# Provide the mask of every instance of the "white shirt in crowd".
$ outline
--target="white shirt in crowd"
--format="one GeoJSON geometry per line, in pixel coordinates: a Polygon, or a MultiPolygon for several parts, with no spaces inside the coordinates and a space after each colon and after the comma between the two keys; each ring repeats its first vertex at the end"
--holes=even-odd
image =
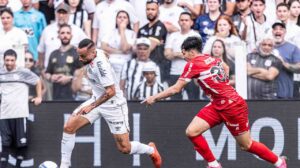
{"type": "Polygon", "coordinates": [[[178,7],[178,6],[174,4],[172,7],[168,8],[165,8],[162,4],[159,8],[160,13],[159,14],[159,20],[162,22],[169,22],[173,24],[173,25],[179,29],[180,29],[179,22],[178,24],[179,17],[182,12],[184,12],[184,10],[180,7],[178,7]]]}
{"type": "MultiPolygon", "coordinates": [[[[184,2],[192,6],[196,5],[200,5],[203,4],[203,0],[177,0],[177,2],[175,3],[184,2]]],[[[184,8],[184,11],[189,12],[188,8],[184,8]]]]}
{"type": "MultiPolygon", "coordinates": [[[[45,59],[44,66],[47,68],[50,55],[53,51],[57,49],[61,46],[61,42],[59,38],[58,37],[58,32],[59,28],[57,23],[55,22],[49,25],[43,30],[38,47],[38,52],[46,54],[45,55],[45,59]]],[[[75,46],[78,46],[79,42],[84,39],[87,38],[86,34],[84,33],[82,29],[77,26],[73,24],[71,24],[72,34],[71,44],[75,46]]]]}
{"type": "Polygon", "coordinates": [[[6,32],[2,29],[0,29],[0,66],[2,67],[4,63],[3,60],[3,55],[5,51],[9,49],[13,49],[15,50],[17,54],[17,58],[16,63],[18,67],[24,67],[25,65],[25,45],[28,45],[28,39],[26,34],[22,29],[15,27],[13,27],[10,31],[6,32]]]}
{"type": "Polygon", "coordinates": [[[128,12],[131,23],[131,25],[138,22],[138,18],[133,7],[129,2],[122,0],[116,0],[111,3],[107,3],[107,1],[103,1],[101,2],[97,5],[96,10],[94,17],[92,28],[97,29],[98,29],[97,47],[100,47],[103,36],[108,33],[115,28],[116,24],[116,18],[117,12],[121,10],[126,10],[124,11],[128,12]]]}
{"type": "MultiPolygon", "coordinates": [[[[112,65],[114,70],[116,73],[118,79],[120,79],[121,73],[122,67],[123,69],[124,64],[130,60],[132,56],[132,52],[125,54],[109,54],[109,60],[112,65]]],[[[117,49],[121,49],[121,39],[118,29],[114,29],[114,30],[107,34],[103,36],[102,42],[108,43],[107,44],[111,47],[117,49]]],[[[133,46],[135,42],[136,36],[134,31],[132,30],[126,29],[125,32],[126,39],[129,45],[133,46]]]]}
{"type": "Polygon", "coordinates": [[[146,4],[147,0],[129,0],[129,1],[135,10],[138,15],[137,15],[139,22],[139,26],[140,28],[147,24],[149,22],[147,18],[146,11],[146,4]]]}
{"type": "MultiPolygon", "coordinates": [[[[193,30],[190,30],[187,34],[183,34],[180,32],[175,32],[170,34],[170,36],[168,36],[166,40],[165,49],[172,49],[173,52],[181,52],[181,46],[184,40],[188,37],[194,36],[198,37],[202,38],[201,37],[198,33],[193,30]]],[[[183,71],[186,61],[185,60],[180,58],[176,58],[171,61],[171,65],[170,72],[171,75],[180,75],[183,71]]]]}
{"type": "MultiPolygon", "coordinates": [[[[86,12],[90,14],[90,13],[94,13],[96,10],[96,4],[94,0],[83,0],[83,7],[82,7],[86,12]]],[[[64,2],[64,0],[55,0],[54,3],[54,7],[56,8],[60,3],[64,2]]]]}
{"type": "Polygon", "coordinates": [[[102,104],[100,105],[103,107],[115,107],[126,103],[126,99],[125,99],[117,81],[117,79],[113,69],[108,59],[102,50],[97,50],[97,55],[93,61],[90,64],[86,65],[86,67],[87,77],[92,88],[93,98],[97,99],[105,93],[105,87],[109,86],[114,85],[116,93],[113,97],[102,104]]]}

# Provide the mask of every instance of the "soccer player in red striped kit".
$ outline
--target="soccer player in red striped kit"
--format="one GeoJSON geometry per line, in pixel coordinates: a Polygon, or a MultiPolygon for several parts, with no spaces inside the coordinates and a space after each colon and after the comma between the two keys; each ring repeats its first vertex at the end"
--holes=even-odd
{"type": "Polygon", "coordinates": [[[181,47],[183,55],[187,62],[185,66],[184,71],[175,84],[164,91],[149,97],[142,102],[147,105],[151,105],[157,101],[171,96],[179,92],[184,88],[186,84],[196,78],[198,84],[204,91],[206,95],[210,98],[211,102],[202,109],[199,112],[190,123],[186,130],[186,134],[194,145],[195,149],[208,163],[208,168],[222,168],[221,164],[217,161],[202,134],[207,130],[219,124],[224,123],[236,140],[242,150],[252,153],[272,164],[277,168],[287,168],[286,160],[284,157],[280,157],[276,155],[267,147],[262,143],[252,140],[249,129],[248,118],[248,108],[246,103],[243,99],[228,82],[229,82],[228,75],[229,69],[224,67],[223,67],[221,59],[211,57],[210,55],[204,55],[200,53],[202,46],[202,42],[200,38],[196,37],[188,37],[183,43],[181,47]]]}

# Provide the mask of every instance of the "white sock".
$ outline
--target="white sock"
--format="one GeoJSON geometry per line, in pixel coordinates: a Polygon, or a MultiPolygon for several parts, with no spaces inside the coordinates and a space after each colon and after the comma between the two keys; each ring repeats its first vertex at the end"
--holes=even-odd
{"type": "Polygon", "coordinates": [[[154,148],[148,145],[143,144],[137,141],[133,141],[129,142],[131,143],[131,149],[130,154],[147,154],[149,155],[153,153],[154,152],[154,148]]]}
{"type": "Polygon", "coordinates": [[[66,165],[70,166],[71,164],[71,157],[72,151],[75,145],[75,134],[69,134],[64,132],[63,135],[61,143],[61,165],[67,166],[66,165]]]}
{"type": "Polygon", "coordinates": [[[218,161],[217,163],[217,160],[216,160],[212,162],[208,162],[208,165],[212,167],[218,167],[220,165],[218,161]]]}
{"type": "Polygon", "coordinates": [[[282,163],[283,162],[281,158],[279,156],[278,159],[274,165],[277,167],[279,167],[282,163]]]}

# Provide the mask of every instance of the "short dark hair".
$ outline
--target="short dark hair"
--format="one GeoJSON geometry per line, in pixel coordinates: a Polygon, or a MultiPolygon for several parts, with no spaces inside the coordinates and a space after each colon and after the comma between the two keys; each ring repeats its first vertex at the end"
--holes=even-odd
{"type": "Polygon", "coordinates": [[[12,12],[11,8],[6,7],[6,8],[1,9],[0,14],[1,15],[6,12],[7,13],[11,15],[13,17],[14,17],[13,10],[12,12]]]}
{"type": "Polygon", "coordinates": [[[201,38],[194,36],[190,37],[189,37],[185,39],[181,46],[181,49],[184,50],[189,51],[194,49],[195,50],[199,52],[201,52],[202,48],[202,42],[201,38]]]}
{"type": "Polygon", "coordinates": [[[250,4],[251,7],[254,1],[259,1],[263,3],[264,4],[265,4],[265,0],[252,0],[250,4]]]}
{"type": "Polygon", "coordinates": [[[8,56],[14,56],[17,60],[17,52],[16,54],[15,50],[11,49],[9,49],[5,51],[3,55],[4,55],[4,59],[8,56]]]}
{"type": "Polygon", "coordinates": [[[64,23],[60,25],[59,24],[59,28],[58,33],[62,28],[66,27],[70,28],[72,31],[71,25],[67,24],[68,23],[64,23]]]}
{"type": "Polygon", "coordinates": [[[95,47],[95,43],[90,39],[86,39],[88,38],[84,39],[81,41],[80,42],[78,46],[78,48],[81,48],[79,49],[87,47],[87,49],[89,49],[93,47],[95,47]]]}
{"type": "Polygon", "coordinates": [[[279,3],[276,7],[276,10],[278,10],[278,8],[284,6],[282,7],[286,7],[289,11],[290,6],[289,8],[289,5],[283,2],[279,3]]]}
{"type": "Polygon", "coordinates": [[[191,20],[192,18],[192,14],[189,12],[181,12],[180,17],[183,15],[187,15],[190,16],[191,20]]]}

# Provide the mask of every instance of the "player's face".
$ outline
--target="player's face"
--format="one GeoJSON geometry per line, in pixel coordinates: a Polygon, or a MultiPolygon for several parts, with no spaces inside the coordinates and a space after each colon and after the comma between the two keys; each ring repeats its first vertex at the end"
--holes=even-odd
{"type": "Polygon", "coordinates": [[[34,65],[34,61],[33,57],[30,53],[26,52],[25,55],[25,68],[31,69],[34,65]]]}
{"type": "Polygon", "coordinates": [[[59,10],[61,11],[56,12],[56,19],[58,24],[61,25],[67,23],[68,23],[69,18],[69,14],[65,11],[63,10],[59,10]]]}
{"type": "Polygon", "coordinates": [[[16,66],[16,57],[8,55],[6,57],[5,55],[4,63],[7,70],[10,71],[14,70],[16,66]]]}
{"type": "Polygon", "coordinates": [[[76,8],[79,4],[80,0],[68,0],[70,7],[76,8]]]}
{"type": "Polygon", "coordinates": [[[3,14],[2,12],[1,19],[4,30],[8,30],[12,28],[13,26],[13,19],[12,14],[11,16],[8,12],[4,12],[3,14]]]}
{"type": "Polygon", "coordinates": [[[227,20],[223,19],[220,19],[217,24],[217,28],[218,34],[224,37],[227,37],[230,33],[231,26],[230,25],[227,20]]]}
{"type": "Polygon", "coordinates": [[[259,17],[262,16],[265,9],[265,4],[264,4],[260,1],[253,1],[251,7],[251,9],[255,16],[259,17]]]}
{"type": "Polygon", "coordinates": [[[243,11],[242,12],[247,10],[250,6],[250,1],[248,0],[240,0],[236,2],[236,5],[239,11],[243,11]]]}
{"type": "Polygon", "coordinates": [[[125,22],[126,25],[130,24],[129,23],[129,19],[126,13],[122,12],[120,12],[117,17],[116,20],[117,25],[121,25],[120,24],[125,22]]]}
{"type": "Polygon", "coordinates": [[[136,52],[137,56],[137,59],[140,61],[147,61],[149,58],[150,54],[150,50],[149,46],[143,45],[138,45],[137,48],[137,54],[136,52]]]}
{"type": "Polygon", "coordinates": [[[146,82],[149,83],[153,83],[155,80],[155,72],[143,72],[144,77],[146,78],[146,82]]]}
{"type": "Polygon", "coordinates": [[[61,41],[62,45],[67,46],[65,45],[69,45],[72,38],[72,33],[70,27],[62,27],[59,31],[59,38],[61,41]]]}
{"type": "Polygon", "coordinates": [[[213,11],[212,12],[219,10],[220,6],[219,0],[208,0],[207,3],[209,11],[213,11]]]}
{"type": "Polygon", "coordinates": [[[193,22],[190,16],[186,14],[182,14],[179,19],[179,24],[181,28],[181,30],[186,31],[190,30],[192,25],[193,25],[193,22]]]}
{"type": "Polygon", "coordinates": [[[277,27],[276,25],[272,31],[274,39],[276,44],[281,44],[284,40],[285,35],[286,31],[286,29],[279,25],[277,25],[277,27]]]}
{"type": "Polygon", "coordinates": [[[295,1],[291,4],[290,9],[290,15],[292,15],[294,17],[298,17],[300,13],[300,2],[299,1],[295,1]]]}
{"type": "Polygon", "coordinates": [[[192,55],[191,49],[190,51],[187,51],[183,49],[182,52],[183,55],[185,60],[188,61],[189,61],[193,58],[192,55]]]}
{"type": "Polygon", "coordinates": [[[285,6],[281,6],[279,7],[278,7],[277,11],[276,9],[277,18],[282,21],[286,21],[289,17],[289,11],[287,7],[285,6]]]}
{"type": "Polygon", "coordinates": [[[273,48],[273,44],[274,45],[272,40],[271,39],[267,39],[263,41],[260,43],[260,48],[262,55],[268,55],[272,52],[273,48]]]}
{"type": "Polygon", "coordinates": [[[77,50],[79,57],[79,61],[83,63],[85,65],[86,65],[92,62],[92,61],[95,57],[96,55],[96,51],[94,47],[90,49],[87,49],[87,47],[83,48],[77,48],[77,50]]]}
{"type": "Polygon", "coordinates": [[[156,19],[158,16],[158,5],[155,3],[149,3],[151,4],[147,4],[146,7],[146,11],[147,19],[151,22],[155,20],[156,20],[156,19]]]}
{"type": "Polygon", "coordinates": [[[224,49],[222,43],[220,41],[216,41],[216,43],[215,41],[212,47],[212,56],[216,57],[221,58],[224,52],[224,49]]]}

